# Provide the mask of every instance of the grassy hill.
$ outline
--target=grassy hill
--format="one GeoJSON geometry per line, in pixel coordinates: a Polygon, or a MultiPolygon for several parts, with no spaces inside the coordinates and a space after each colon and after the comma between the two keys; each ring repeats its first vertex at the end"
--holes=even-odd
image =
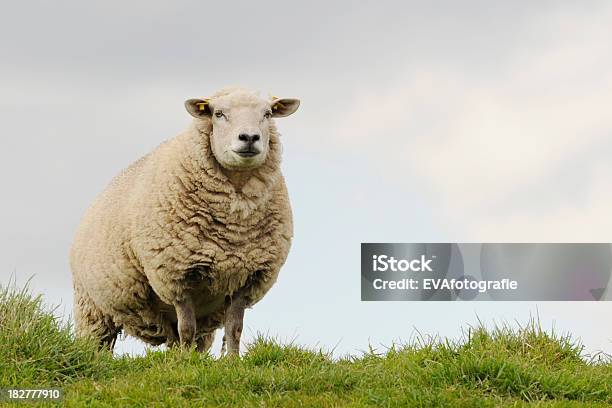
{"type": "Polygon", "coordinates": [[[490,331],[480,328],[469,330],[462,342],[419,342],[394,348],[380,355],[373,351],[355,358],[333,359],[324,352],[308,350],[294,345],[282,345],[272,339],[260,338],[249,345],[241,358],[217,358],[185,350],[153,351],[142,357],[113,358],[109,352],[99,351],[90,342],[74,340],[70,327],[58,319],[42,303],[41,297],[13,289],[0,288],[0,387],[58,387],[64,390],[62,405],[71,406],[229,406],[386,406],[453,406],[478,407],[513,406],[572,407],[577,406],[612,407],[612,363],[606,355],[588,363],[581,355],[582,348],[569,338],[545,333],[533,322],[518,331],[503,327],[490,331]]]}

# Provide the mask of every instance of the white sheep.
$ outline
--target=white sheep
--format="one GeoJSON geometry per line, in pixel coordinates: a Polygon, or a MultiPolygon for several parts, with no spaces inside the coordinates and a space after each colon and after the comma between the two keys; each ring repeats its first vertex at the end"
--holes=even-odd
{"type": "Polygon", "coordinates": [[[195,119],[187,131],[167,141],[120,173],[100,195],[86,212],[77,231],[70,256],[75,296],[75,319],[77,336],[91,336],[112,349],[118,333],[122,330],[153,345],[179,343],[188,347],[195,342],[199,351],[210,349],[216,328],[225,327],[224,343],[229,353],[238,353],[245,309],[260,300],[274,283],[288,253],[293,232],[291,208],[284,180],[280,170],[281,146],[273,118],[288,116],[297,110],[300,102],[296,99],[262,98],[255,93],[242,89],[225,89],[206,99],[190,99],[185,102],[186,109],[195,119]]]}

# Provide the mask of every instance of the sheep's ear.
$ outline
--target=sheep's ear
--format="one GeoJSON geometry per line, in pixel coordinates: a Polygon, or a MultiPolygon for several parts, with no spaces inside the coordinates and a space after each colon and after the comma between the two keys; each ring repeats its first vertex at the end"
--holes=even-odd
{"type": "Polygon", "coordinates": [[[292,98],[274,98],[271,104],[272,114],[273,117],[284,117],[288,116],[292,114],[297,110],[300,105],[300,100],[292,98]]]}
{"type": "Polygon", "coordinates": [[[190,99],[185,102],[185,108],[193,117],[198,118],[211,117],[211,110],[210,105],[208,99],[190,99]]]}

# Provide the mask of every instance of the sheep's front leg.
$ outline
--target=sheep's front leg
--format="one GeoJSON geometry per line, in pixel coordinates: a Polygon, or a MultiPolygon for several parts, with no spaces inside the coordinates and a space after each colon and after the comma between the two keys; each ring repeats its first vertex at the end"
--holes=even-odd
{"type": "Polygon", "coordinates": [[[175,307],[178,323],[178,332],[181,345],[185,347],[189,347],[195,342],[196,326],[196,320],[194,308],[192,300],[190,298],[183,301],[175,303],[175,307]]]}
{"type": "Polygon", "coordinates": [[[225,316],[223,344],[222,353],[224,353],[227,345],[227,350],[228,354],[232,354],[239,355],[239,347],[241,335],[243,327],[243,321],[245,308],[247,307],[247,301],[240,293],[236,293],[231,299],[231,303],[227,309],[225,316]]]}
{"type": "Polygon", "coordinates": [[[208,333],[197,339],[196,344],[197,344],[197,348],[196,348],[198,352],[207,352],[211,347],[214,341],[214,338],[215,334],[213,331],[212,333],[208,333]]]}

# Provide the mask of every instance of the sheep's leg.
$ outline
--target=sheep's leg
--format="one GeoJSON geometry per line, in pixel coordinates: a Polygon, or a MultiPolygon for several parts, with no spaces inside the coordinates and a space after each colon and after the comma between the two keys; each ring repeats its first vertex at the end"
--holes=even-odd
{"type": "Polygon", "coordinates": [[[178,332],[181,345],[189,348],[195,341],[196,327],[196,320],[194,308],[192,300],[190,298],[174,304],[178,322],[178,332]]]}
{"type": "Polygon", "coordinates": [[[213,331],[212,333],[208,333],[197,339],[196,344],[197,344],[197,348],[196,348],[198,352],[207,352],[212,346],[214,340],[214,336],[215,334],[213,331]]]}
{"type": "Polygon", "coordinates": [[[226,311],[225,315],[224,332],[222,354],[224,354],[227,346],[227,350],[228,354],[239,354],[239,345],[243,327],[244,311],[247,306],[247,302],[244,296],[238,293],[231,297],[231,302],[226,311]]]}

